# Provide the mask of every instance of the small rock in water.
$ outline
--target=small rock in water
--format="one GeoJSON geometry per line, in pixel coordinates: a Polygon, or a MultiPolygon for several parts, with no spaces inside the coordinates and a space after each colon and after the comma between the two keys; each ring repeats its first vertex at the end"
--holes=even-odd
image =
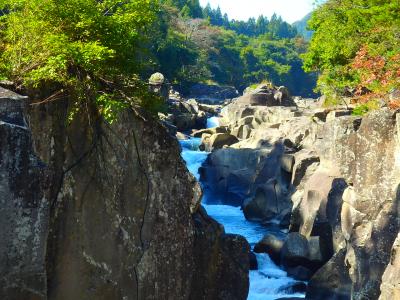
{"type": "Polygon", "coordinates": [[[289,294],[304,293],[306,292],[307,286],[304,282],[293,282],[295,283],[291,283],[280,288],[279,288],[278,292],[281,293],[289,294]]]}
{"type": "Polygon", "coordinates": [[[262,240],[257,243],[254,248],[254,252],[257,253],[267,253],[274,262],[279,265],[280,263],[280,252],[282,248],[284,243],[282,240],[275,236],[271,234],[268,234],[264,236],[262,240]]]}

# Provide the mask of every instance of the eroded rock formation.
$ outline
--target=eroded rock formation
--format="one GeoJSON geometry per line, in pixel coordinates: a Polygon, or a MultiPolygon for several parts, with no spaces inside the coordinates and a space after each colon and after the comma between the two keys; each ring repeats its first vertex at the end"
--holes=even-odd
{"type": "Polygon", "coordinates": [[[348,108],[326,109],[318,107],[318,102],[312,101],[293,107],[274,106],[252,102],[246,103],[243,98],[230,104],[222,110],[221,122],[230,134],[238,138],[239,142],[213,152],[203,167],[203,177],[208,188],[217,190],[238,205],[242,205],[245,214],[248,218],[266,223],[277,220],[282,227],[289,226],[290,231],[301,236],[303,253],[292,259],[282,256],[283,246],[281,250],[261,240],[257,250],[269,253],[295,277],[306,279],[312,276],[307,292],[307,299],[393,299],[399,294],[397,254],[398,244],[395,240],[400,229],[398,185],[400,181],[399,146],[400,113],[384,108],[362,117],[353,116],[348,108]]]}

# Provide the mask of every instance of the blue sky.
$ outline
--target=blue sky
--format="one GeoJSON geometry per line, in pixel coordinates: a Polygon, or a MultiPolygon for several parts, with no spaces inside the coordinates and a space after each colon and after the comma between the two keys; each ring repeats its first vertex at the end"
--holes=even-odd
{"type": "Polygon", "coordinates": [[[246,20],[250,17],[256,17],[262,14],[265,16],[270,17],[274,12],[281,16],[285,20],[290,23],[294,22],[302,18],[313,9],[314,0],[200,0],[201,5],[204,6],[208,3],[214,8],[220,7],[223,13],[227,13],[230,19],[242,20],[246,20]]]}

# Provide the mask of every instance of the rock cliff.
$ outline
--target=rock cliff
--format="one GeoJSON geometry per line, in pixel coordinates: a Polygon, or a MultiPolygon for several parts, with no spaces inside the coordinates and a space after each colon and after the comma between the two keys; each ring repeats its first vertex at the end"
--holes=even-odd
{"type": "Polygon", "coordinates": [[[176,140],[170,137],[166,128],[144,112],[134,109],[123,111],[116,122],[111,125],[104,122],[91,110],[77,116],[69,124],[67,99],[39,105],[29,105],[23,115],[24,99],[12,93],[0,90],[0,137],[2,145],[0,152],[1,237],[4,242],[0,247],[0,298],[8,299],[245,299],[248,291],[248,244],[239,237],[226,235],[220,225],[207,216],[200,207],[201,189],[189,173],[180,157],[180,148],[176,140]]]}

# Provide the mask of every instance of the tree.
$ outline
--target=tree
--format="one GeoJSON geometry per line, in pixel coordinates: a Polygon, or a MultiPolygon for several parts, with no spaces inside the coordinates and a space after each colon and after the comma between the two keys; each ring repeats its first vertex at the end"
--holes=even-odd
{"type": "MultiPolygon", "coordinates": [[[[57,89],[56,95],[72,98],[71,104],[82,108],[82,102],[89,102],[98,106],[100,112],[106,114],[119,107],[128,99],[133,100],[136,92],[142,94],[140,80],[132,81],[132,78],[137,78],[143,68],[143,63],[146,59],[146,30],[153,23],[157,9],[156,2],[144,0],[127,1],[123,2],[116,0],[101,1],[69,0],[60,1],[22,0],[18,1],[2,1],[11,12],[0,18],[2,31],[0,44],[4,46],[0,56],[0,69],[3,76],[27,87],[36,88],[43,86],[50,86],[57,89]]],[[[145,99],[134,98],[139,102],[145,99]]]]}
{"type": "MultiPolygon", "coordinates": [[[[309,28],[315,31],[308,50],[304,57],[304,68],[308,71],[320,72],[318,83],[319,89],[330,96],[341,95],[345,90],[360,88],[360,84],[376,92],[386,92],[395,86],[399,87],[399,82],[388,76],[388,80],[393,82],[387,85],[378,80],[373,83],[364,80],[370,71],[365,63],[369,60],[373,65],[375,60],[387,61],[396,60],[396,55],[400,53],[399,39],[400,29],[400,1],[380,0],[329,0],[314,12],[309,23],[309,28]]],[[[382,66],[382,72],[391,65],[382,66]]]]}

